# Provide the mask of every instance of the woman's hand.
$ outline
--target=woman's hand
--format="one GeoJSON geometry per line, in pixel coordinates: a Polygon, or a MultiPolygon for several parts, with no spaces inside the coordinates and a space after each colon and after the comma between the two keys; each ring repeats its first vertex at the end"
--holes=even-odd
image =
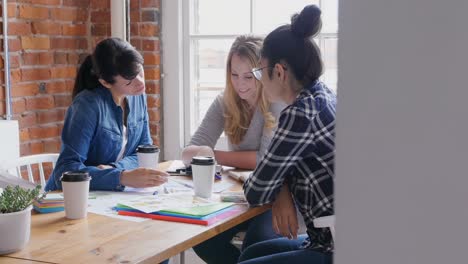
{"type": "Polygon", "coordinates": [[[287,184],[284,184],[281,188],[280,192],[277,197],[272,207],[272,218],[273,228],[275,232],[281,235],[290,239],[297,239],[297,235],[299,227],[296,212],[296,208],[287,184]]]}
{"type": "Polygon", "coordinates": [[[214,157],[214,150],[207,146],[193,146],[193,145],[185,148],[182,152],[182,160],[185,166],[189,166],[191,163],[192,158],[195,156],[210,156],[214,157]]]}
{"type": "Polygon", "coordinates": [[[167,182],[169,174],[163,171],[153,169],[145,168],[138,168],[136,169],[123,171],[120,179],[121,185],[127,186],[135,188],[141,188],[158,186],[167,182]]]}

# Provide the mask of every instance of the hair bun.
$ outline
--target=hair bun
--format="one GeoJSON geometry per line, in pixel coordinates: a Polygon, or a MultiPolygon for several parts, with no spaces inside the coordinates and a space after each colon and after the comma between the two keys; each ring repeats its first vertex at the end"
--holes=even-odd
{"type": "Polygon", "coordinates": [[[315,5],[308,5],[298,14],[294,14],[291,18],[291,30],[296,36],[304,38],[310,37],[316,35],[319,31],[321,27],[321,10],[315,5]]]}

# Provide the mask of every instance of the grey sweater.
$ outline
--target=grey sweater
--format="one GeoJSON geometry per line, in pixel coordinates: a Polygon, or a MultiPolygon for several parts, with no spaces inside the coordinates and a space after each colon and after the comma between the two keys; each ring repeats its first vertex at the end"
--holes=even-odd
{"type": "MultiPolygon", "coordinates": [[[[224,110],[223,95],[221,92],[214,101],[209,108],[202,122],[195,133],[192,137],[189,145],[204,146],[214,147],[224,129],[224,110]]],[[[239,144],[232,144],[228,139],[228,146],[230,151],[257,151],[257,160],[262,157],[270,142],[273,134],[272,129],[268,129],[264,128],[264,117],[257,107],[253,116],[248,129],[242,140],[239,144]]],[[[275,103],[270,105],[270,111],[277,121],[279,119],[279,115],[286,105],[275,103]]]]}

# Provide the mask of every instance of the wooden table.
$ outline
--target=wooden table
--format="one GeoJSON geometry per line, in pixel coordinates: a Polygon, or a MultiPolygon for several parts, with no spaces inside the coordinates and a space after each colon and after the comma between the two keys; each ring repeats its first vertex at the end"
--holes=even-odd
{"type": "Polygon", "coordinates": [[[48,263],[46,262],[34,261],[30,260],[14,258],[10,257],[4,257],[0,256],[0,264],[35,264],[48,263]]]}
{"type": "MultiPolygon", "coordinates": [[[[66,219],[64,212],[47,214],[33,214],[31,228],[31,238],[28,244],[23,250],[6,256],[12,258],[53,263],[158,263],[192,247],[267,210],[267,207],[249,208],[244,206],[242,212],[224,221],[208,226],[204,226],[172,222],[153,220],[137,223],[89,213],[87,219],[73,220],[66,219]]],[[[235,182],[226,175],[223,180],[235,182]]],[[[235,189],[241,189],[240,185],[237,181],[235,189]]],[[[9,263],[24,263],[14,261],[9,263]]]]}

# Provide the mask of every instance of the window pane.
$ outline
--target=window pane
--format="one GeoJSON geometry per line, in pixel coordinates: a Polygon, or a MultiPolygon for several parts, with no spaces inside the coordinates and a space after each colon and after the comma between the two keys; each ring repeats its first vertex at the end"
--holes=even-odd
{"type": "Polygon", "coordinates": [[[192,1],[191,34],[215,34],[226,35],[245,34],[250,32],[250,0],[238,0],[234,1],[230,0],[190,0],[192,1]]]}
{"type": "Polygon", "coordinates": [[[321,32],[326,33],[337,33],[338,31],[338,0],[326,0],[321,2],[322,16],[322,21],[323,23],[321,32]]]}
{"type": "Polygon", "coordinates": [[[281,0],[253,0],[253,32],[257,34],[267,34],[276,28],[281,25],[290,23],[291,16],[296,13],[300,12],[306,5],[313,4],[319,5],[319,0],[287,0],[289,1],[281,0]]]}
{"type": "Polygon", "coordinates": [[[324,62],[325,70],[324,68],[324,73],[321,78],[330,88],[336,92],[337,82],[337,42],[338,42],[336,37],[329,38],[323,38],[321,41],[321,46],[322,58],[324,62]]]}
{"type": "Polygon", "coordinates": [[[224,89],[225,83],[226,59],[233,39],[202,39],[200,40],[193,40],[193,60],[194,69],[192,69],[192,90],[194,106],[194,110],[192,114],[193,122],[194,126],[193,130],[198,127],[211,103],[220,92],[224,89]]]}

